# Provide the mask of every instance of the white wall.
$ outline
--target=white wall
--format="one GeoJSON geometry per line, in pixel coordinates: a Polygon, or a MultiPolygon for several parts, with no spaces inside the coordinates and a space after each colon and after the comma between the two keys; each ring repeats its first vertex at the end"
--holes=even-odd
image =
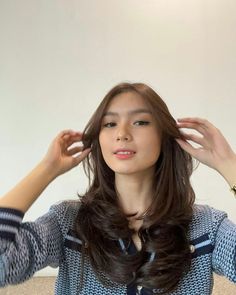
{"type": "MultiPolygon", "coordinates": [[[[81,131],[98,104],[110,88],[122,81],[147,83],[163,97],[175,118],[187,116],[197,116],[206,118],[222,130],[232,146],[236,151],[235,122],[236,63],[235,54],[236,50],[235,19],[236,4],[235,0],[118,0],[88,0],[84,1],[66,0],[0,0],[0,148],[1,178],[0,195],[4,194],[34,167],[44,155],[50,142],[60,130],[69,128],[81,131]]],[[[228,189],[228,185],[218,173],[201,164],[191,179],[197,196],[197,203],[205,203],[228,212],[230,218],[236,223],[236,201],[228,189]]],[[[50,205],[62,199],[76,199],[76,191],[83,192],[88,184],[81,167],[77,167],[54,181],[43,193],[26,214],[24,220],[34,220],[47,211],[50,205]]],[[[55,270],[48,268],[38,273],[43,275],[56,274],[55,270]]]]}

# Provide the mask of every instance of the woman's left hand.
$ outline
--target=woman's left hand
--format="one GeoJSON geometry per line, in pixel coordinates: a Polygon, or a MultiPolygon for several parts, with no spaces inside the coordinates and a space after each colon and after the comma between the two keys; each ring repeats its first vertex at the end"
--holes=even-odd
{"type": "Polygon", "coordinates": [[[178,119],[177,125],[179,129],[183,128],[194,129],[199,132],[203,136],[199,136],[194,134],[188,134],[180,130],[181,134],[183,134],[185,140],[180,139],[176,139],[180,146],[187,152],[202,163],[216,170],[220,173],[227,179],[227,174],[235,175],[236,171],[236,155],[227,141],[218,128],[217,128],[211,123],[208,120],[200,118],[188,118],[190,117],[178,119]],[[192,146],[187,140],[190,140],[200,145],[201,146],[197,148],[192,146]]]}

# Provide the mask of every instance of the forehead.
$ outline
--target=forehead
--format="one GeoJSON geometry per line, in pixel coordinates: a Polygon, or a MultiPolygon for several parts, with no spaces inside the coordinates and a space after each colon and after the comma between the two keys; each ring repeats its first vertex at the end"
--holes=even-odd
{"type": "Polygon", "coordinates": [[[115,116],[130,115],[134,115],[140,113],[152,114],[148,106],[145,102],[145,101],[139,94],[132,92],[128,92],[126,93],[122,93],[112,98],[112,99],[108,105],[105,112],[103,116],[115,116]]]}

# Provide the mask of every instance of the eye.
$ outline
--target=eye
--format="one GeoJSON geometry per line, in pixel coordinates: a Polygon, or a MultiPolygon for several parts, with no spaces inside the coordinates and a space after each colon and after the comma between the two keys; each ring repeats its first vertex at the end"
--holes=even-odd
{"type": "Polygon", "coordinates": [[[138,123],[142,123],[140,124],[138,125],[147,125],[151,122],[145,121],[136,121],[135,124],[138,123]]]}
{"type": "MultiPolygon", "coordinates": [[[[103,128],[104,127],[110,128],[115,126],[117,124],[114,122],[110,122],[103,124],[103,128]]],[[[138,122],[138,125],[147,125],[151,122],[145,121],[139,120],[141,121],[135,121],[134,123],[136,126],[138,122]]]]}
{"type": "Polygon", "coordinates": [[[110,128],[112,124],[114,126],[115,123],[113,122],[109,122],[105,124],[102,126],[110,128]]]}

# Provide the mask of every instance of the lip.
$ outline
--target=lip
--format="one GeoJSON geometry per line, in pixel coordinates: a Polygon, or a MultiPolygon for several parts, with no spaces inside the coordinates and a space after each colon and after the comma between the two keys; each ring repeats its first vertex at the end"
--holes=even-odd
{"type": "Polygon", "coordinates": [[[116,149],[118,150],[114,151],[114,155],[115,154],[118,152],[130,152],[134,154],[135,153],[137,153],[133,150],[129,149],[123,149],[125,148],[121,149],[116,149]]]}
{"type": "Polygon", "coordinates": [[[115,156],[120,159],[127,159],[132,158],[135,154],[136,152],[132,150],[128,149],[117,149],[114,153],[115,156]],[[118,152],[122,152],[120,151],[125,152],[131,152],[131,154],[117,154],[118,152]]]}
{"type": "Polygon", "coordinates": [[[133,154],[114,154],[117,158],[122,159],[128,159],[134,157],[135,153],[131,153],[133,154]]]}

